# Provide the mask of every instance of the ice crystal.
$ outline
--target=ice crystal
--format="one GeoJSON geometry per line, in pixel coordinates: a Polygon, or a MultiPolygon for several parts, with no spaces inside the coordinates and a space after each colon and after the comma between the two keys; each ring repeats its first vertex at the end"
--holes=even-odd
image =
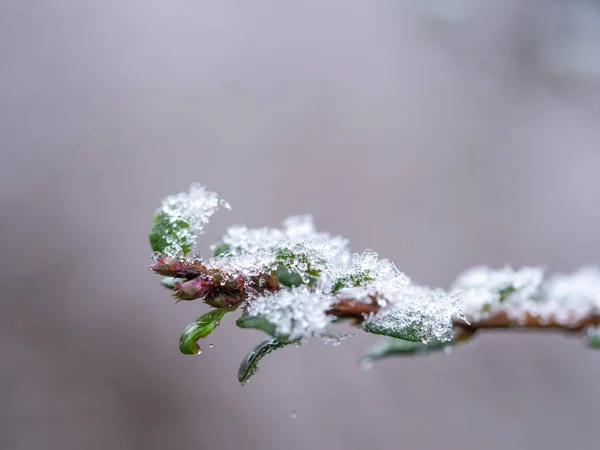
{"type": "Polygon", "coordinates": [[[331,306],[332,298],[322,293],[312,291],[304,285],[290,289],[284,289],[275,293],[255,298],[249,304],[245,313],[250,317],[263,317],[274,326],[276,335],[285,337],[289,340],[322,334],[333,318],[324,313],[331,306]]]}
{"type": "Polygon", "coordinates": [[[538,267],[524,267],[517,271],[509,267],[497,270],[482,266],[478,266],[470,269],[461,274],[452,287],[451,291],[460,293],[460,304],[463,312],[468,319],[477,321],[497,311],[502,310],[514,313],[515,317],[523,315],[520,311],[522,305],[529,304],[539,297],[541,284],[543,277],[543,269],[538,267]]]}
{"type": "Polygon", "coordinates": [[[186,254],[195,247],[198,236],[202,233],[211,216],[215,213],[219,206],[223,206],[230,210],[229,204],[223,200],[214,192],[208,190],[200,184],[194,182],[187,193],[183,192],[164,198],[161,207],[155,212],[155,224],[157,234],[156,238],[161,240],[158,251],[166,256],[179,257],[186,254]]]}

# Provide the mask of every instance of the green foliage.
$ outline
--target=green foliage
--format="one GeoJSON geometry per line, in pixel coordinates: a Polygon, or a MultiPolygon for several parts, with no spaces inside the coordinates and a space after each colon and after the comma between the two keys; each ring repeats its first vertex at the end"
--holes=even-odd
{"type": "Polygon", "coordinates": [[[200,349],[197,343],[198,339],[206,337],[218,326],[220,321],[226,313],[230,311],[231,309],[227,307],[222,307],[211,311],[188,324],[181,333],[179,344],[180,351],[185,354],[198,354],[200,349]]]}
{"type": "Polygon", "coordinates": [[[282,284],[288,287],[292,287],[299,286],[303,284],[311,285],[318,281],[321,274],[321,271],[312,267],[306,254],[300,252],[296,253],[286,248],[276,250],[275,261],[279,263],[276,272],[277,277],[282,284]],[[298,264],[305,265],[308,269],[302,274],[297,271],[289,268],[298,265],[298,264]]]}
{"type": "Polygon", "coordinates": [[[246,356],[239,367],[238,374],[238,381],[243,384],[247,382],[258,370],[258,364],[262,358],[273,351],[288,345],[297,343],[300,341],[298,340],[289,341],[276,338],[272,338],[264,341],[253,348],[246,356]]]}
{"type": "Polygon", "coordinates": [[[422,322],[414,322],[407,325],[400,321],[393,321],[393,315],[389,314],[385,319],[375,320],[369,320],[362,323],[363,330],[369,333],[376,334],[413,342],[422,342],[422,322]]]}
{"type": "Polygon", "coordinates": [[[302,277],[299,273],[295,271],[291,271],[284,265],[279,265],[276,271],[276,275],[280,283],[288,287],[293,287],[303,285],[304,281],[302,277]]]}
{"type": "Polygon", "coordinates": [[[213,256],[219,256],[224,255],[230,253],[231,249],[229,245],[223,242],[219,242],[214,246],[213,256]]]}
{"type": "Polygon", "coordinates": [[[515,286],[511,285],[499,290],[499,302],[502,303],[507,299],[510,294],[511,294],[518,290],[515,286]]]}
{"type": "Polygon", "coordinates": [[[421,355],[441,351],[453,344],[450,342],[442,342],[438,340],[434,340],[426,344],[422,342],[414,342],[388,337],[378,342],[367,351],[363,357],[362,361],[373,361],[388,357],[400,355],[421,355]]]}
{"type": "Polygon", "coordinates": [[[236,325],[241,328],[251,328],[260,330],[266,333],[271,336],[275,336],[276,332],[276,326],[270,322],[263,316],[249,316],[244,314],[236,321],[236,325]]]}
{"type": "Polygon", "coordinates": [[[180,247],[184,256],[188,254],[192,249],[194,244],[192,240],[188,237],[181,236],[188,236],[188,233],[182,233],[182,230],[186,230],[190,228],[189,224],[182,220],[172,221],[170,216],[165,212],[160,210],[155,213],[149,239],[153,251],[163,253],[175,243],[180,247]]]}
{"type": "MultiPolygon", "coordinates": [[[[498,291],[498,302],[501,303],[505,302],[506,299],[513,293],[517,291],[517,289],[514,285],[510,285],[498,291]]],[[[490,312],[492,308],[492,304],[490,303],[485,303],[482,307],[482,312],[490,312]]]]}
{"type": "Polygon", "coordinates": [[[175,289],[175,280],[177,280],[173,277],[163,277],[161,280],[161,285],[168,289],[175,289]]]}
{"type": "Polygon", "coordinates": [[[358,287],[363,285],[370,281],[375,280],[371,276],[371,270],[365,270],[360,272],[336,279],[333,283],[331,290],[333,294],[339,291],[344,288],[351,287],[358,287]]]}
{"type": "Polygon", "coordinates": [[[600,350],[600,328],[596,327],[591,329],[587,331],[587,346],[590,348],[600,350]]]}

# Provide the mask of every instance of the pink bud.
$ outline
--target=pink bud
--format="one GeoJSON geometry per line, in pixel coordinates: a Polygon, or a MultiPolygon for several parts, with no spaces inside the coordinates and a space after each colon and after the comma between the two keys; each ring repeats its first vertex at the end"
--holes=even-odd
{"type": "Polygon", "coordinates": [[[208,280],[200,278],[197,278],[192,280],[183,282],[184,283],[176,282],[175,285],[175,291],[172,295],[180,300],[192,300],[205,297],[211,288],[212,282],[208,280]]]}
{"type": "Polygon", "coordinates": [[[165,256],[161,256],[156,258],[155,262],[150,267],[151,270],[161,275],[166,276],[175,276],[179,272],[185,268],[183,262],[175,258],[165,256]]]}

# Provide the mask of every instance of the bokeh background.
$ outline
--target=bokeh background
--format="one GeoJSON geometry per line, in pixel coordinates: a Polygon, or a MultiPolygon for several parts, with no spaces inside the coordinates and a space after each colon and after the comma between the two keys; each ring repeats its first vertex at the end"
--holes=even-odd
{"type": "Polygon", "coordinates": [[[148,230],[153,212],[164,195],[186,189],[192,181],[200,181],[232,203],[234,211],[218,213],[201,244],[204,251],[230,223],[276,226],[291,213],[313,213],[320,228],[347,236],[355,250],[373,248],[421,283],[447,287],[461,270],[475,264],[543,264],[553,271],[568,271],[600,259],[600,151],[600,5],[597,1],[503,0],[244,1],[62,0],[44,1],[0,0],[0,401],[0,449],[49,449],[368,449],[391,448],[456,449],[597,449],[600,436],[600,356],[585,349],[578,339],[557,335],[487,333],[449,355],[384,361],[366,373],[357,367],[358,356],[375,340],[362,335],[333,346],[312,341],[299,349],[285,349],[266,358],[258,375],[245,388],[236,384],[237,367],[245,352],[262,338],[258,332],[238,330],[228,318],[209,340],[215,345],[196,358],[180,355],[176,345],[181,328],[206,308],[196,301],[176,306],[149,270],[148,230]]]}

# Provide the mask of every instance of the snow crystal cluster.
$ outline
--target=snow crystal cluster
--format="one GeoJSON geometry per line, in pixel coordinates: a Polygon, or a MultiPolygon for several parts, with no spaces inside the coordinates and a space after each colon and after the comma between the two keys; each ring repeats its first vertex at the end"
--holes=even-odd
{"type": "Polygon", "coordinates": [[[543,285],[543,297],[545,301],[538,309],[538,313],[543,317],[552,317],[559,323],[565,323],[579,320],[592,315],[600,315],[600,270],[596,267],[584,267],[571,274],[559,274],[552,277],[543,285]]]}
{"type": "Polygon", "coordinates": [[[385,335],[415,341],[420,340],[426,343],[432,340],[444,342],[453,338],[453,319],[465,320],[457,296],[451,296],[441,289],[432,289],[421,286],[411,285],[407,290],[383,291],[389,301],[378,313],[367,319],[365,323],[366,329],[372,332],[377,331],[385,335]]]}
{"type": "Polygon", "coordinates": [[[258,297],[249,303],[245,313],[250,317],[264,317],[275,326],[276,336],[284,336],[291,340],[307,336],[321,335],[333,318],[324,312],[332,305],[333,298],[321,292],[313,291],[305,286],[299,286],[258,297]]]}
{"type": "Polygon", "coordinates": [[[168,256],[176,257],[182,254],[183,246],[195,247],[199,235],[203,233],[204,228],[220,205],[227,209],[231,208],[229,204],[223,200],[214,192],[208,190],[200,184],[194,182],[187,193],[183,192],[165,198],[157,211],[157,215],[161,213],[171,224],[185,224],[174,227],[174,234],[168,234],[163,237],[167,240],[167,246],[163,249],[162,253],[168,256]]]}
{"type": "Polygon", "coordinates": [[[482,320],[497,312],[503,312],[510,319],[519,323],[529,317],[539,317],[543,323],[569,324],[589,316],[600,313],[600,271],[596,268],[583,268],[571,275],[556,275],[544,281],[542,267],[526,267],[516,271],[508,267],[498,270],[482,267],[475,267],[463,273],[454,284],[453,291],[460,292],[460,302],[462,310],[469,320],[476,321],[482,320]]]}
{"type": "Polygon", "coordinates": [[[371,303],[375,301],[382,308],[380,312],[366,319],[384,331],[395,332],[400,335],[407,330],[416,331],[418,339],[426,341],[435,338],[441,340],[449,339],[452,334],[452,317],[460,315],[455,296],[451,296],[440,290],[432,290],[412,284],[409,278],[388,260],[379,258],[375,252],[368,250],[360,254],[347,251],[347,241],[340,237],[317,232],[311,216],[299,216],[286,219],[281,230],[268,228],[250,229],[244,226],[231,227],[221,241],[227,246],[227,254],[210,259],[207,264],[222,271],[247,277],[285,265],[288,270],[301,274],[305,283],[311,284],[306,274],[317,275],[317,280],[310,287],[304,286],[284,289],[274,294],[249,298],[247,313],[253,316],[262,316],[275,326],[278,334],[288,334],[293,337],[323,335],[330,319],[324,312],[335,302],[345,298],[371,303]]]}
{"type": "Polygon", "coordinates": [[[477,266],[466,271],[458,277],[450,290],[459,294],[463,313],[471,320],[477,321],[499,310],[507,309],[506,305],[521,305],[538,296],[543,276],[543,269],[538,267],[525,267],[516,271],[509,267],[497,270],[481,266],[477,266]]]}
{"type": "Polygon", "coordinates": [[[328,270],[330,263],[346,252],[347,240],[337,236],[331,236],[326,233],[317,232],[311,215],[304,216],[293,216],[283,222],[283,229],[264,228],[252,229],[248,228],[244,225],[240,225],[229,228],[223,237],[222,242],[227,250],[224,254],[210,259],[207,264],[233,276],[242,276],[246,278],[277,269],[281,265],[303,277],[303,282],[308,282],[307,275],[320,273],[328,270]]]}
{"type": "Polygon", "coordinates": [[[229,255],[238,255],[252,253],[258,253],[266,249],[285,246],[291,246],[308,242],[328,242],[331,247],[336,247],[340,249],[345,249],[348,243],[346,239],[338,236],[330,236],[329,234],[317,232],[312,215],[305,215],[301,216],[292,216],[283,221],[283,229],[264,228],[251,229],[244,225],[239,225],[230,227],[222,238],[222,242],[227,245],[229,255]]]}

